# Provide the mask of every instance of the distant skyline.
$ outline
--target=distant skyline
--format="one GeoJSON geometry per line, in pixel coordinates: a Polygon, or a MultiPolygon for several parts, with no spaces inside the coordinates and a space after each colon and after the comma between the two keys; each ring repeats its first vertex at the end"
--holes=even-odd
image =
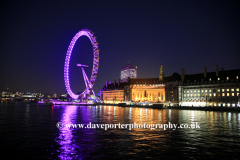
{"type": "MultiPolygon", "coordinates": [[[[120,72],[122,67],[128,64],[136,65],[138,72],[138,78],[157,78],[159,74],[161,65],[164,65],[165,76],[171,76],[174,72],[181,73],[181,68],[185,68],[185,74],[195,74],[204,72],[204,67],[207,67],[207,72],[214,72],[216,65],[227,70],[240,69],[240,2],[236,0],[221,1],[196,1],[186,0],[182,1],[140,0],[118,0],[114,1],[108,0],[97,1],[93,0],[87,1],[66,1],[62,0],[56,1],[5,1],[0,2],[1,23],[0,64],[0,91],[6,91],[8,86],[10,91],[14,91],[52,93],[66,93],[64,81],[64,63],[67,50],[71,40],[78,31],[85,28],[91,29],[96,37],[99,44],[100,56],[98,75],[94,89],[96,94],[105,85],[106,81],[112,81],[120,79],[120,72]]],[[[75,62],[91,66],[85,70],[88,75],[90,75],[93,59],[91,42],[85,37],[81,37],[77,42],[73,51],[70,63],[70,81],[72,90],[76,93],[84,90],[85,86],[80,68],[75,66],[75,62]]]]}

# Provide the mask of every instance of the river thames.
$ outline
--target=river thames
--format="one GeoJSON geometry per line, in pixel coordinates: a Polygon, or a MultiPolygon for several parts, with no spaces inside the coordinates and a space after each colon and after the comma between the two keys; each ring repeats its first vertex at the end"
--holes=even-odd
{"type": "Polygon", "coordinates": [[[1,153],[2,157],[22,159],[125,159],[217,159],[239,159],[240,147],[240,112],[203,111],[166,109],[150,109],[129,107],[107,106],[49,106],[39,105],[35,103],[11,102],[1,102],[0,107],[0,133],[1,153]],[[178,124],[178,128],[133,128],[106,128],[100,128],[105,124],[112,124],[112,126],[119,124],[150,124],[168,125],[171,124],[178,124]],[[90,123],[95,124],[95,128],[69,128],[64,125],[68,124],[81,124],[87,127],[90,123]],[[195,128],[179,128],[181,124],[190,126],[195,124],[195,128]]]}

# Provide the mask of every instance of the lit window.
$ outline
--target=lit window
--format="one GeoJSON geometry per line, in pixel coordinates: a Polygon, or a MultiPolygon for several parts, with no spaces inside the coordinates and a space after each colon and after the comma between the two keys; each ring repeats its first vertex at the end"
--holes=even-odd
{"type": "Polygon", "coordinates": [[[186,94],[184,94],[184,97],[186,97],[186,94]]]}
{"type": "Polygon", "coordinates": [[[220,80],[220,78],[217,79],[220,80]]]}
{"type": "Polygon", "coordinates": [[[210,94],[209,92],[209,96],[212,96],[211,92],[210,94]]]}
{"type": "Polygon", "coordinates": [[[226,89],[226,91],[229,91],[229,89],[226,89]]]}
{"type": "Polygon", "coordinates": [[[230,107],[230,103],[228,103],[227,106],[230,107]]]}
{"type": "Polygon", "coordinates": [[[216,93],[214,93],[213,96],[216,97],[216,93]]]}
{"type": "Polygon", "coordinates": [[[211,81],[211,78],[209,78],[209,81],[211,81]]]}
{"type": "Polygon", "coordinates": [[[232,92],[234,92],[234,89],[231,89],[232,92]]]}
{"type": "Polygon", "coordinates": [[[198,97],[200,97],[200,94],[198,94],[198,97]]]}
{"type": "Polygon", "coordinates": [[[232,93],[232,96],[234,96],[234,93],[232,93]]]}
{"type": "Polygon", "coordinates": [[[239,88],[236,88],[236,91],[239,91],[239,88]]]}
{"type": "Polygon", "coordinates": [[[224,89],[222,89],[222,92],[224,92],[224,89]]]}
{"type": "Polygon", "coordinates": [[[237,77],[236,75],[236,79],[239,79],[238,75],[237,77]]]}
{"type": "Polygon", "coordinates": [[[227,96],[229,96],[229,93],[227,93],[227,96]]]}
{"type": "Polygon", "coordinates": [[[225,96],[225,93],[222,93],[222,96],[225,96]]]}
{"type": "Polygon", "coordinates": [[[192,89],[191,92],[192,94],[192,89]]]}
{"type": "Polygon", "coordinates": [[[186,93],[185,90],[184,93],[186,93]]]}
{"type": "Polygon", "coordinates": [[[189,90],[186,92],[189,93],[189,90]]]}
{"type": "Polygon", "coordinates": [[[229,77],[225,78],[228,80],[229,80],[229,77]]]}
{"type": "Polygon", "coordinates": [[[211,90],[208,91],[211,92],[211,90]]]}
{"type": "Polygon", "coordinates": [[[187,97],[189,97],[189,94],[187,94],[187,97]]]}
{"type": "Polygon", "coordinates": [[[194,94],[194,97],[196,97],[196,94],[194,94]]]}
{"type": "Polygon", "coordinates": [[[218,92],[220,92],[220,89],[218,89],[218,92]]]}
{"type": "Polygon", "coordinates": [[[204,91],[207,92],[207,90],[204,91]]]}
{"type": "Polygon", "coordinates": [[[200,90],[197,91],[200,92],[200,90]]]}
{"type": "Polygon", "coordinates": [[[225,106],[225,103],[223,103],[223,106],[225,106]]]}
{"type": "Polygon", "coordinates": [[[204,92],[204,90],[201,91],[204,92]]]}
{"type": "Polygon", "coordinates": [[[196,93],[196,89],[194,92],[196,93]]]}

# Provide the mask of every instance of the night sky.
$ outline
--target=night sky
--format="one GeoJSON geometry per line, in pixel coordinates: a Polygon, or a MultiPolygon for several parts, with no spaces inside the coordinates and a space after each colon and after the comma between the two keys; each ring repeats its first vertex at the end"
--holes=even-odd
{"type": "MultiPolygon", "coordinates": [[[[205,67],[207,67],[207,72],[214,72],[216,65],[227,70],[240,69],[240,5],[238,0],[213,1],[205,0],[178,0],[174,1],[170,0],[148,0],[144,1],[138,0],[112,0],[106,1],[102,0],[94,1],[88,0],[84,1],[78,0],[34,1],[27,1],[23,0],[19,1],[4,0],[0,2],[1,23],[0,64],[0,91],[7,91],[7,86],[9,91],[23,91],[50,93],[66,93],[64,81],[64,63],[67,50],[71,40],[78,31],[85,28],[91,29],[96,37],[99,44],[100,54],[100,59],[98,75],[94,89],[96,94],[103,87],[107,80],[112,81],[120,79],[120,71],[122,67],[128,64],[136,65],[138,70],[138,78],[158,78],[161,63],[164,67],[165,71],[165,76],[169,76],[176,72],[181,73],[181,68],[184,68],[186,74],[190,74],[203,73],[205,67]]],[[[92,48],[91,44],[87,37],[81,37],[77,42],[73,51],[70,63],[70,79],[71,87],[74,92],[82,92],[85,87],[81,70],[79,67],[74,66],[75,62],[90,66],[84,70],[89,76],[91,72],[93,57],[92,48]]]]}

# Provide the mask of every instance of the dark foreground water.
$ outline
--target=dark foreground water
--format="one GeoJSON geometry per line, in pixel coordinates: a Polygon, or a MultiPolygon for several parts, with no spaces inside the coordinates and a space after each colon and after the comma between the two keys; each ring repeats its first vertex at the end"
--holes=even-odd
{"type": "Polygon", "coordinates": [[[166,109],[150,109],[109,106],[44,106],[40,105],[15,102],[11,103],[3,101],[0,105],[0,154],[2,158],[7,159],[13,158],[18,159],[117,159],[143,159],[147,158],[152,159],[213,159],[217,158],[222,159],[239,159],[240,147],[240,113],[228,112],[204,111],[197,111],[166,109]],[[199,124],[199,128],[194,129],[188,128],[166,129],[162,128],[154,129],[147,128],[121,129],[109,129],[107,130],[99,128],[92,129],[68,128],[63,126],[66,124],[83,124],[88,125],[93,124],[132,124],[162,124],[162,125],[171,123],[174,124],[199,124]],[[59,122],[60,129],[55,125],[59,122]]]}

